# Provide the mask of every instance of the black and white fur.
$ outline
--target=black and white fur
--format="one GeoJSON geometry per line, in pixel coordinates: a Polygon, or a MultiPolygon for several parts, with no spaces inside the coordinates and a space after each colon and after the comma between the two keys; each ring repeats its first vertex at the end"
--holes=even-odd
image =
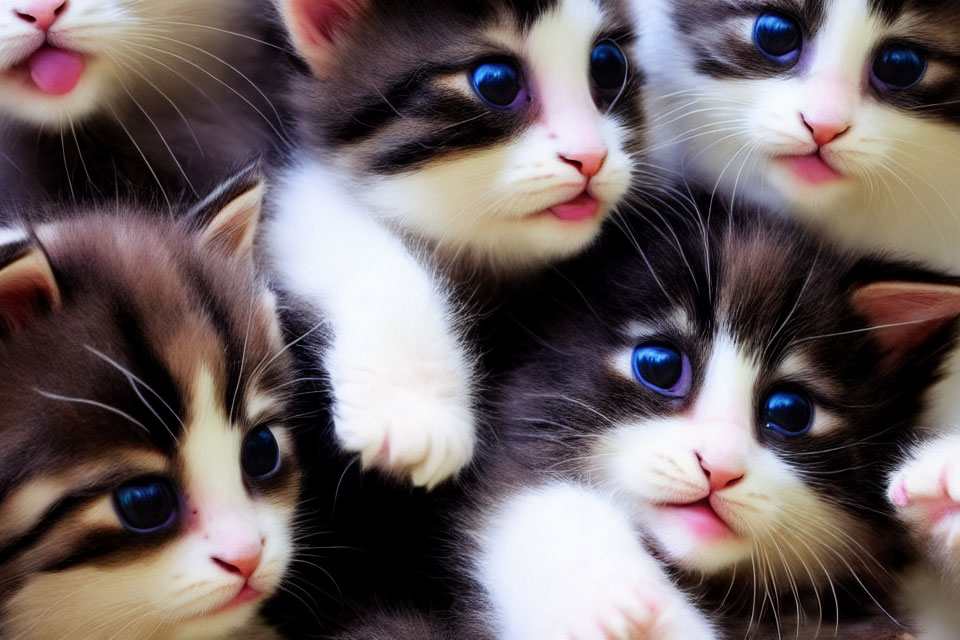
{"type": "Polygon", "coordinates": [[[585,249],[629,189],[640,142],[642,120],[637,99],[641,78],[631,66],[621,95],[609,104],[599,101],[590,88],[590,54],[597,42],[610,38],[628,53],[633,48],[632,19],[616,0],[555,0],[535,3],[488,0],[474,3],[319,0],[284,0],[279,3],[294,42],[316,77],[295,87],[304,146],[278,180],[272,199],[275,213],[266,233],[265,247],[284,287],[323,310],[332,327],[333,343],[324,356],[334,390],[336,429],[341,442],[364,462],[409,477],[418,485],[432,486],[456,472],[471,458],[474,442],[474,357],[465,345],[462,307],[450,300],[451,277],[479,275],[481,281],[518,277],[585,249]],[[467,74],[480,59],[515,58],[532,87],[530,107],[514,114],[489,108],[473,93],[467,74]],[[586,189],[600,204],[598,214],[577,222],[561,221],[545,210],[582,194],[587,184],[576,165],[563,157],[587,146],[605,157],[586,189]]]}
{"type": "MultiPolygon", "coordinates": [[[[657,161],[669,169],[684,171],[689,179],[716,190],[717,199],[760,201],[820,228],[847,246],[892,252],[960,274],[960,184],[955,178],[960,140],[960,19],[953,1],[813,0],[760,3],[725,0],[703,12],[702,3],[683,0],[636,0],[642,23],[649,28],[642,40],[642,64],[650,81],[647,96],[657,161]],[[800,20],[805,32],[801,63],[788,69],[769,64],[752,43],[752,23],[761,13],[777,10],[800,20]],[[878,51],[888,43],[907,43],[924,51],[929,59],[925,75],[916,87],[882,93],[869,84],[869,68],[878,51]],[[825,114],[848,128],[818,153],[845,177],[817,186],[800,181],[777,160],[779,156],[818,150],[803,119],[825,114]]],[[[930,395],[931,403],[921,422],[944,432],[943,438],[917,449],[913,460],[891,479],[890,493],[919,541],[930,550],[936,572],[919,580],[926,586],[907,585],[905,592],[923,614],[931,640],[960,636],[960,619],[953,604],[960,595],[960,473],[960,439],[956,427],[960,418],[960,354],[953,354],[948,367],[950,372],[930,395]]]]}
{"type": "Polygon", "coordinates": [[[926,387],[935,380],[959,310],[960,289],[902,265],[855,258],[789,225],[748,214],[733,220],[715,213],[712,222],[685,220],[635,226],[630,234],[613,233],[589,258],[537,288],[528,327],[538,339],[504,384],[491,452],[478,465],[485,478],[459,525],[471,580],[464,592],[480,636],[504,639],[674,639],[819,637],[876,638],[899,630],[884,614],[896,615],[894,574],[910,559],[909,546],[885,495],[887,474],[899,462],[902,448],[916,437],[916,422],[926,387]],[[691,392],[682,398],[663,397],[639,383],[630,366],[636,344],[669,344],[687,354],[692,372],[691,392]],[[803,391],[815,404],[812,428],[804,437],[788,438],[765,428],[760,416],[765,396],[778,387],[803,391]],[[701,536],[674,506],[705,500],[730,529],[720,537],[701,536]],[[714,486],[710,476],[722,466],[737,473],[725,486],[714,486]]]}
{"type": "Polygon", "coordinates": [[[283,589],[294,557],[301,472],[294,447],[293,366],[281,332],[274,296],[254,270],[252,247],[264,185],[244,178],[226,187],[209,211],[196,211],[198,223],[169,221],[157,212],[126,205],[119,209],[29,211],[27,225],[0,234],[0,361],[5,372],[0,388],[0,637],[39,640],[66,636],[86,640],[133,638],[156,640],[235,638],[274,640],[279,637],[258,614],[264,599],[283,589]],[[161,532],[135,532],[124,524],[112,498],[117,487],[144,477],[163,477],[179,493],[175,521],[161,532]],[[264,424],[275,436],[281,456],[275,472],[265,480],[252,479],[240,469],[244,437],[264,424]],[[247,585],[256,591],[253,597],[230,604],[247,585]]]}
{"type": "Polygon", "coordinates": [[[157,200],[172,209],[181,198],[200,198],[253,156],[268,156],[283,146],[289,134],[281,92],[294,68],[271,5],[259,0],[212,0],[201,2],[182,0],[71,0],[61,3],[55,22],[44,32],[31,17],[33,0],[3,0],[0,4],[0,204],[18,203],[24,199],[45,196],[88,203],[114,201],[118,196],[152,204],[157,200]],[[27,62],[39,48],[52,46],[80,54],[85,64],[76,87],[60,96],[41,91],[31,80],[27,62]]]}

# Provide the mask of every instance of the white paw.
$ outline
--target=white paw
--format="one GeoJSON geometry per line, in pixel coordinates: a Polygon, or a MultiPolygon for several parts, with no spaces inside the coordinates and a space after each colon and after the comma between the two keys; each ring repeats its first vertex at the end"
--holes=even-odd
{"type": "Polygon", "coordinates": [[[960,436],[951,436],[930,442],[917,450],[912,458],[893,478],[888,489],[888,498],[896,507],[901,518],[913,528],[915,533],[932,543],[936,552],[956,560],[960,559],[960,436]]]}
{"type": "Polygon", "coordinates": [[[659,563],[643,548],[629,519],[618,504],[604,496],[574,485],[556,485],[530,489],[508,499],[482,534],[483,548],[479,557],[477,578],[488,595],[502,640],[708,640],[714,637],[709,625],[671,581],[659,563]]]}
{"type": "Polygon", "coordinates": [[[567,594],[553,630],[549,635],[558,640],[656,640],[667,638],[681,638],[662,626],[661,615],[672,597],[672,587],[650,583],[648,571],[634,571],[632,576],[624,575],[622,581],[577,585],[583,587],[567,594]]]}
{"type": "Polygon", "coordinates": [[[336,433],[345,450],[359,454],[364,468],[375,467],[391,474],[409,478],[416,485],[431,488],[460,471],[472,458],[476,438],[473,413],[470,375],[472,370],[460,352],[430,356],[424,349],[397,350],[395,343],[381,353],[381,357],[369,358],[369,345],[362,353],[334,347],[328,362],[334,396],[334,419],[336,433]]]}

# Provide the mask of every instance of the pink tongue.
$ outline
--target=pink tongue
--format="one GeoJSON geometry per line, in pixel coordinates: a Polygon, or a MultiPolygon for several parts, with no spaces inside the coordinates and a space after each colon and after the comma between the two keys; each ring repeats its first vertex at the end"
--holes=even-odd
{"type": "Polygon", "coordinates": [[[598,213],[600,206],[599,202],[585,193],[583,193],[575,199],[563,204],[553,206],[550,210],[558,219],[568,221],[577,221],[592,218],[598,213]]]}
{"type": "Polygon", "coordinates": [[[816,154],[790,157],[786,159],[787,166],[801,179],[811,184],[817,185],[833,181],[842,178],[840,174],[828,165],[816,154]]]}
{"type": "Polygon", "coordinates": [[[78,53],[50,47],[44,47],[30,57],[28,64],[33,81],[40,90],[51,95],[61,95],[69,93],[76,87],[84,70],[85,62],[83,56],[78,53]]]}

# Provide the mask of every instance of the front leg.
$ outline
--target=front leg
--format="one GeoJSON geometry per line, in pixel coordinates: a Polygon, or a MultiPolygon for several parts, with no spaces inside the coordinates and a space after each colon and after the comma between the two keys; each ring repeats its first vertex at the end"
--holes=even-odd
{"type": "Polygon", "coordinates": [[[464,344],[442,280],[422,265],[398,238],[358,205],[321,166],[305,165],[289,172],[277,191],[274,217],[267,226],[266,248],[283,286],[314,305],[333,327],[332,341],[322,360],[331,380],[336,435],[348,451],[359,453],[362,464],[412,479],[415,484],[430,487],[457,473],[472,457],[475,437],[472,384],[475,364],[464,344]]]}
{"type": "Polygon", "coordinates": [[[672,583],[659,563],[644,549],[623,510],[609,499],[577,485],[559,484],[530,489],[507,498],[495,514],[491,514],[479,536],[480,550],[475,565],[475,576],[485,592],[500,640],[711,640],[717,636],[703,615],[690,604],[685,595],[672,583]]]}

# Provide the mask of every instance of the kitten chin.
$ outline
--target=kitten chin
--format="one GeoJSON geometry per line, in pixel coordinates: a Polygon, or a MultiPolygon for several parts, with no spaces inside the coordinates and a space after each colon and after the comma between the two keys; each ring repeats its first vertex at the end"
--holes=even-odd
{"type": "Polygon", "coordinates": [[[655,0],[634,3],[649,37],[642,39],[640,62],[650,81],[645,96],[656,164],[684,172],[708,190],[717,189],[728,199],[759,201],[819,227],[848,246],[870,250],[893,251],[956,273],[960,270],[956,203],[960,195],[951,167],[960,143],[960,112],[957,108],[960,67],[955,61],[960,23],[948,4],[848,2],[836,1],[807,6],[789,1],[780,12],[723,2],[707,13],[693,0],[655,0]],[[764,49],[772,20],[787,34],[803,33],[780,58],[764,49]]]}
{"type": "Polygon", "coordinates": [[[894,624],[896,583],[890,579],[914,557],[884,493],[887,475],[898,463],[904,447],[922,434],[915,428],[928,387],[936,380],[960,310],[960,288],[944,276],[901,264],[857,256],[789,224],[743,210],[729,217],[704,195],[699,212],[670,214],[609,233],[592,254],[535,283],[508,313],[528,337],[500,391],[493,431],[468,508],[460,515],[458,545],[474,582],[464,588],[465,606],[505,638],[551,638],[604,627],[617,637],[697,638],[814,634],[817,625],[841,624],[854,635],[894,624]],[[914,327],[904,332],[868,331],[869,326],[914,327]],[[920,313],[927,324],[908,323],[920,313]]]}
{"type": "Polygon", "coordinates": [[[75,202],[103,202],[119,195],[151,204],[162,198],[170,208],[187,194],[197,199],[252,156],[274,154],[286,141],[285,122],[287,115],[280,93],[292,66],[270,6],[250,0],[201,2],[146,0],[132,3],[115,0],[37,0],[0,15],[0,203],[48,194],[75,202]]]}
{"type": "Polygon", "coordinates": [[[258,618],[259,605],[279,590],[293,557],[300,474],[292,430],[293,366],[285,349],[273,294],[255,272],[251,254],[264,186],[255,176],[241,174],[190,215],[175,222],[153,211],[120,205],[117,211],[29,211],[25,219],[33,232],[5,231],[0,246],[0,363],[15,374],[0,381],[0,619],[0,636],[39,640],[68,634],[78,638],[130,637],[177,638],[277,637],[258,618]]]}
{"type": "Polygon", "coordinates": [[[529,270],[584,250],[630,189],[637,155],[643,148],[642,118],[637,100],[643,79],[628,59],[634,47],[632,19],[624,3],[614,0],[563,0],[534,10],[495,0],[463,5],[440,2],[339,2],[337,12],[316,11],[317,0],[286,0],[280,4],[295,44],[312,67],[314,78],[297,82],[295,89],[308,172],[347,173],[341,187],[377,218],[404,233],[433,244],[445,262],[509,272],[529,270]],[[336,16],[335,37],[329,35],[331,15],[336,16]],[[364,69],[365,82],[356,82],[356,69],[364,69]]]}

